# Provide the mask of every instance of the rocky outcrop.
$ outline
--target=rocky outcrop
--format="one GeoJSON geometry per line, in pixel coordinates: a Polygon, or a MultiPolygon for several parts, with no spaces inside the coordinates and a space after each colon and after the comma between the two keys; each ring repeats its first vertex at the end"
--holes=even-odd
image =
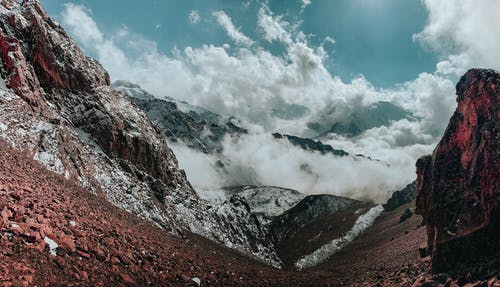
{"type": "Polygon", "coordinates": [[[442,139],[431,156],[422,157],[417,163],[417,186],[418,192],[416,212],[424,217],[424,222],[427,226],[428,244],[432,258],[432,270],[436,272],[449,270],[456,263],[471,261],[484,254],[493,254],[500,246],[500,85],[500,75],[497,71],[473,69],[467,72],[457,84],[457,98],[458,106],[450,121],[442,139]]]}
{"type": "Polygon", "coordinates": [[[416,199],[417,193],[417,186],[416,181],[413,181],[413,182],[409,184],[404,188],[400,190],[395,191],[391,196],[391,197],[387,202],[387,203],[383,205],[385,211],[390,211],[394,210],[399,207],[412,201],[416,199]]]}
{"type": "Polygon", "coordinates": [[[127,96],[111,87],[109,75],[98,62],[86,56],[68,34],[46,14],[38,1],[1,0],[0,9],[0,68],[2,79],[0,87],[0,138],[42,163],[49,169],[105,198],[115,205],[138,216],[145,218],[174,233],[189,230],[278,266],[279,260],[273,248],[271,240],[260,234],[261,229],[245,206],[236,201],[225,203],[215,208],[199,198],[178,166],[176,159],[160,129],[154,125],[142,111],[133,105],[127,96]]]}
{"type": "Polygon", "coordinates": [[[316,141],[308,138],[304,138],[286,134],[274,133],[273,136],[276,139],[286,139],[292,144],[296,146],[300,147],[305,150],[313,152],[319,152],[324,155],[325,154],[330,154],[336,156],[346,156],[350,154],[344,151],[345,150],[336,149],[329,145],[324,144],[320,141],[316,141]]]}
{"type": "Polygon", "coordinates": [[[124,81],[117,81],[112,84],[114,88],[127,94],[135,105],[145,112],[150,119],[157,124],[168,139],[172,142],[182,142],[189,148],[209,154],[220,153],[223,148],[222,143],[226,136],[237,137],[248,132],[245,129],[240,127],[238,121],[233,117],[228,118],[199,107],[195,106],[169,98],[163,99],[156,98],[136,84],[124,81]]]}

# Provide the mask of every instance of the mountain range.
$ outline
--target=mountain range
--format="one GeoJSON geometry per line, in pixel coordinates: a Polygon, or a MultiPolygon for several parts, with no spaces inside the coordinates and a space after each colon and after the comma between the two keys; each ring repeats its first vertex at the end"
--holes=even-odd
{"type": "MultiPolygon", "coordinates": [[[[0,53],[1,59],[0,116],[0,283],[6,286],[57,286],[61,285],[132,286],[194,285],[199,286],[293,286],[297,285],[334,286],[342,285],[457,286],[470,282],[474,286],[496,286],[499,277],[498,234],[500,191],[498,182],[500,74],[492,70],[471,70],[457,83],[458,107],[433,155],[424,157],[417,162],[417,180],[398,192],[384,205],[333,195],[316,194],[306,195],[292,189],[261,185],[220,186],[212,199],[190,183],[170,146],[175,143],[217,158],[221,174],[231,160],[222,155],[224,138],[237,139],[251,131],[235,117],[226,117],[175,99],[158,99],[131,82],[117,81],[112,85],[108,74],[99,62],[85,55],[73,39],[44,10],[38,1],[3,0],[0,5],[0,53]]],[[[368,129],[402,119],[415,120],[411,113],[389,102],[376,102],[360,114],[353,114],[331,127],[312,122],[309,127],[320,135],[333,132],[351,138],[368,129]]],[[[273,132],[273,138],[325,157],[352,157],[362,161],[377,161],[366,155],[354,155],[315,139],[273,132]]],[[[289,113],[300,113],[300,106],[273,112],[280,117],[290,117],[289,113]]]]}

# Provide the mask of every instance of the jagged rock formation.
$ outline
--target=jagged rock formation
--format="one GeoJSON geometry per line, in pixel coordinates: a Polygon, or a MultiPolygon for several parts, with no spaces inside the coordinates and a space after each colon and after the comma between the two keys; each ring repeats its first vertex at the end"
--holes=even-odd
{"type": "Polygon", "coordinates": [[[207,153],[214,153],[222,151],[222,141],[226,135],[236,137],[242,134],[246,134],[248,131],[240,127],[238,121],[233,117],[227,118],[199,107],[193,106],[187,103],[168,98],[169,99],[160,99],[156,98],[135,84],[124,81],[117,81],[113,83],[113,87],[127,94],[135,105],[144,111],[150,119],[158,125],[169,140],[173,142],[182,141],[190,148],[207,153]]]}
{"type": "Polygon", "coordinates": [[[492,254],[500,248],[500,82],[500,74],[492,70],[471,69],[461,78],[456,87],[458,107],[451,119],[443,137],[431,156],[421,157],[417,163],[417,186],[418,192],[416,212],[422,215],[427,226],[428,244],[432,258],[432,271],[437,272],[449,270],[457,263],[471,261],[485,253],[492,254]]]}
{"type": "Polygon", "coordinates": [[[409,184],[404,188],[400,190],[395,191],[391,196],[391,197],[387,202],[387,203],[383,205],[385,211],[390,211],[394,210],[399,207],[412,201],[416,199],[417,193],[417,185],[416,181],[413,181],[413,182],[409,184]]]}
{"type": "Polygon", "coordinates": [[[261,186],[236,186],[234,187],[226,188],[227,197],[237,196],[243,198],[248,205],[251,211],[257,218],[262,225],[268,225],[275,218],[293,207],[306,197],[305,195],[298,192],[299,191],[279,187],[261,186]]]}
{"type": "Polygon", "coordinates": [[[227,202],[215,208],[199,199],[177,162],[160,129],[153,125],[141,110],[133,106],[127,96],[110,87],[110,80],[107,73],[98,62],[86,56],[61,27],[46,14],[38,1],[26,1],[2,0],[0,6],[0,48],[2,85],[0,89],[0,136],[13,146],[41,162],[48,168],[104,197],[114,204],[136,215],[150,220],[174,233],[189,230],[257,257],[269,263],[277,265],[279,261],[270,239],[264,235],[254,217],[243,204],[237,200],[227,202]]]}
{"type": "Polygon", "coordinates": [[[315,151],[319,152],[322,154],[330,154],[336,156],[345,156],[350,155],[346,151],[332,148],[332,146],[323,144],[321,141],[316,141],[308,138],[304,138],[286,134],[274,133],[273,136],[276,139],[285,139],[294,145],[300,147],[305,150],[314,152],[315,151]]]}

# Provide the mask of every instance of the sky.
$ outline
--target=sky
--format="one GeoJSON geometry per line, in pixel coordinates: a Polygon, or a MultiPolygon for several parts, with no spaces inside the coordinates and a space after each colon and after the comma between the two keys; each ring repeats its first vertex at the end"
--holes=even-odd
{"type": "MultiPolygon", "coordinates": [[[[316,0],[302,9],[303,1],[285,0],[269,1],[269,7],[274,13],[284,15],[283,19],[290,22],[302,21],[301,29],[309,38],[311,42],[317,44],[324,43],[325,51],[333,56],[325,65],[330,73],[341,76],[346,81],[360,74],[375,85],[382,87],[386,87],[415,78],[421,72],[432,72],[436,62],[436,56],[432,51],[424,49],[412,40],[412,35],[424,28],[427,14],[424,5],[418,0],[401,1],[397,0],[316,0]],[[336,42],[324,41],[328,37],[336,42]]],[[[112,34],[126,27],[132,31],[157,42],[159,50],[167,54],[176,47],[181,49],[187,46],[198,47],[207,43],[219,45],[232,41],[217,24],[217,20],[212,15],[213,11],[224,11],[244,34],[257,41],[276,54],[282,53],[284,48],[277,45],[266,45],[265,40],[258,38],[259,30],[255,24],[261,1],[211,0],[213,1],[195,0],[171,1],[148,0],[138,1],[125,0],[118,2],[114,1],[85,0],[71,2],[83,5],[92,11],[92,17],[105,34],[112,34]],[[199,15],[199,20],[191,21],[189,15],[195,15],[199,15]]],[[[59,19],[66,2],[58,0],[41,0],[49,14],[59,19]]]]}
{"type": "MultiPolygon", "coordinates": [[[[251,133],[236,140],[226,139],[222,155],[232,163],[231,177],[243,185],[250,176],[259,184],[293,188],[305,193],[328,193],[384,202],[391,190],[402,187],[415,178],[415,162],[418,157],[431,152],[440,138],[456,106],[455,82],[471,67],[500,69],[500,16],[500,0],[296,0],[209,1],[205,0],[165,1],[152,0],[138,1],[70,1],[40,0],[47,10],[79,43],[86,53],[100,61],[114,80],[120,79],[135,82],[159,98],[169,97],[189,102],[225,116],[236,116],[251,133]],[[355,137],[328,134],[320,138],[323,142],[352,153],[370,156],[381,161],[362,161],[352,158],[327,158],[277,141],[269,134],[278,132],[311,137],[308,123],[319,122],[332,126],[378,101],[388,101],[411,112],[416,120],[401,119],[386,126],[372,128],[355,137]],[[285,119],[277,117],[272,110],[297,108],[304,112],[285,119]]],[[[197,189],[213,189],[228,183],[213,167],[218,159],[172,144],[181,166],[197,189]]]]}

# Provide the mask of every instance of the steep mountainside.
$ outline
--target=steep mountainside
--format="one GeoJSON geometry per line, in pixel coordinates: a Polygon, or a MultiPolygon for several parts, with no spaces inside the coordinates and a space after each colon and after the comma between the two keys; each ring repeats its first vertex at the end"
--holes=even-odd
{"type": "Polygon", "coordinates": [[[384,206],[385,211],[391,211],[395,209],[416,199],[417,193],[417,186],[416,181],[413,181],[413,182],[409,184],[404,188],[400,190],[395,191],[391,196],[391,197],[384,206]]]}
{"type": "Polygon", "coordinates": [[[204,109],[182,102],[172,99],[160,99],[156,98],[135,84],[123,81],[117,81],[113,83],[113,87],[127,94],[135,105],[144,111],[153,122],[157,123],[169,140],[173,142],[182,141],[190,148],[207,153],[221,152],[222,148],[221,142],[226,135],[233,136],[237,136],[248,132],[239,126],[240,125],[235,118],[227,118],[204,109]]]}
{"type": "Polygon", "coordinates": [[[175,233],[187,229],[247,253],[252,254],[272,264],[279,264],[279,260],[270,240],[262,232],[254,218],[240,201],[228,202],[214,208],[198,198],[182,170],[178,168],[177,161],[160,130],[150,122],[143,112],[133,106],[127,96],[109,87],[109,76],[99,63],[85,56],[76,44],[57,23],[48,16],[37,1],[11,1],[1,1],[0,10],[0,33],[1,75],[7,85],[0,90],[0,137],[6,139],[8,143],[43,163],[50,169],[81,185],[103,195],[113,204],[141,217],[146,218],[175,233]]]}
{"type": "Polygon", "coordinates": [[[469,71],[462,77],[457,85],[457,98],[458,106],[450,121],[443,137],[431,156],[422,157],[417,163],[418,183],[417,212],[422,215],[427,226],[428,244],[432,258],[432,268],[435,272],[456,270],[456,265],[461,262],[471,262],[486,254],[491,255],[500,250],[500,78],[500,74],[492,70],[480,70],[474,69],[469,71]]]}

